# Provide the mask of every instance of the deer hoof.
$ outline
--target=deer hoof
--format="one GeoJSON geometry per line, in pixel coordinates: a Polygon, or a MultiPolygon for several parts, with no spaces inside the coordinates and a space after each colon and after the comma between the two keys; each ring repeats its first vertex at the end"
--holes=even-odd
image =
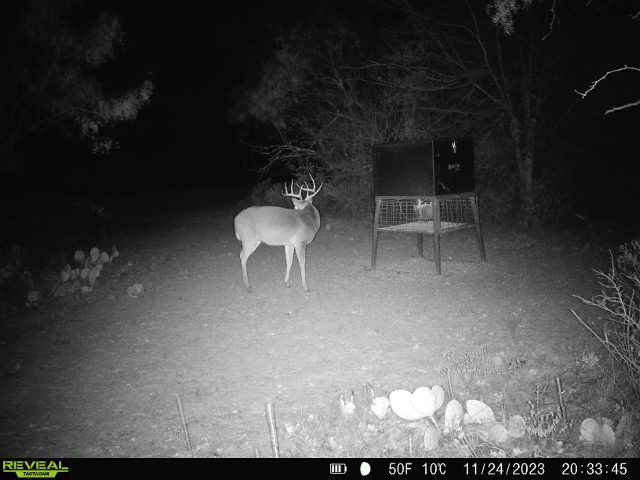
{"type": "Polygon", "coordinates": [[[290,282],[285,282],[285,286],[286,288],[290,288],[290,282]]]}
{"type": "Polygon", "coordinates": [[[246,288],[247,292],[249,293],[253,293],[252,287],[247,285],[246,288]]]}

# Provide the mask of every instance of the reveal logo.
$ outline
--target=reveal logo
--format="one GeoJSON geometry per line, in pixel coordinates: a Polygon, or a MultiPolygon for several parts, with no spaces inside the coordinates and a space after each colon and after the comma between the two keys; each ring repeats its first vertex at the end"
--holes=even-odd
{"type": "Polygon", "coordinates": [[[32,460],[3,460],[2,464],[4,473],[15,473],[18,478],[55,478],[58,473],[68,473],[69,469],[68,467],[62,465],[62,461],[32,460]]]}

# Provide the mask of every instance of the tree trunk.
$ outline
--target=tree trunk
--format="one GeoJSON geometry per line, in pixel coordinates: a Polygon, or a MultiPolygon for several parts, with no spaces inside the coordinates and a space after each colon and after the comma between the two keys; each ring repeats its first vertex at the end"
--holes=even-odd
{"type": "Polygon", "coordinates": [[[532,218],[534,205],[533,190],[533,169],[534,157],[532,149],[525,149],[522,155],[521,162],[519,166],[520,174],[522,185],[522,196],[525,219],[528,223],[532,218]]]}
{"type": "Polygon", "coordinates": [[[531,219],[534,204],[533,193],[533,176],[534,154],[534,126],[531,122],[527,122],[522,126],[517,116],[512,112],[510,116],[510,129],[517,166],[520,179],[520,196],[523,203],[522,208],[522,213],[527,224],[531,219]]]}

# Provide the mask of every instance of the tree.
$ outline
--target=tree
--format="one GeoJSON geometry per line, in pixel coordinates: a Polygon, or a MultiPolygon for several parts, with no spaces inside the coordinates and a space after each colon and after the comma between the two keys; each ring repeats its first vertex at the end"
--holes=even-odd
{"type": "Polygon", "coordinates": [[[484,5],[467,1],[457,2],[452,14],[436,19],[424,17],[422,29],[433,31],[443,39],[440,43],[443,53],[468,81],[476,93],[485,98],[491,104],[493,125],[506,134],[519,182],[520,217],[525,224],[540,221],[539,200],[536,196],[536,168],[539,164],[539,157],[563,120],[571,110],[572,99],[564,98],[558,93],[567,74],[567,59],[576,40],[571,36],[572,26],[567,26],[561,34],[546,39],[549,27],[549,11],[532,4],[530,0],[506,0],[496,4],[507,5],[503,8],[490,9],[487,17],[484,5]],[[522,8],[527,8],[527,15],[513,19],[513,13],[522,8]],[[504,32],[496,28],[493,22],[501,22],[504,32]]]}
{"type": "Polygon", "coordinates": [[[0,169],[11,168],[2,159],[6,159],[21,141],[31,135],[55,129],[67,137],[85,139],[94,153],[108,152],[115,146],[114,129],[118,124],[135,119],[141,108],[150,102],[153,86],[149,79],[140,80],[135,87],[117,91],[105,80],[109,64],[123,47],[123,31],[121,22],[115,15],[102,11],[96,11],[80,0],[57,0],[53,2],[45,0],[11,1],[2,4],[0,66],[0,164],[0,169]]]}
{"type": "MultiPolygon", "coordinates": [[[[504,30],[505,34],[510,35],[514,28],[515,18],[520,10],[525,10],[531,6],[533,0],[492,0],[488,6],[488,11],[493,22],[504,30]]],[[[636,72],[640,73],[640,67],[625,65],[621,67],[611,69],[607,71],[591,83],[589,87],[583,91],[575,90],[575,92],[583,99],[588,95],[602,82],[606,80],[609,76],[617,74],[621,72],[636,72]]],[[[638,106],[640,106],[640,99],[634,101],[630,101],[607,109],[604,113],[605,115],[638,106]]],[[[554,25],[558,20],[555,9],[557,0],[554,0],[549,9],[551,16],[547,34],[541,39],[544,40],[552,34],[554,25]]],[[[640,10],[628,15],[631,20],[636,21],[640,21],[640,10]]],[[[592,2],[588,1],[587,7],[592,2]]]]}
{"type": "Polygon", "coordinates": [[[332,16],[321,22],[294,28],[280,37],[274,57],[266,62],[258,83],[240,94],[232,115],[239,123],[253,123],[268,131],[268,138],[259,149],[269,159],[265,169],[282,162],[295,174],[310,172],[325,182],[324,198],[336,212],[361,214],[371,209],[372,165],[371,147],[373,143],[457,134],[469,130],[469,118],[477,119],[475,100],[468,97],[468,81],[455,73],[436,55],[430,38],[407,38],[404,28],[391,29],[383,34],[358,31],[366,22],[351,24],[344,17],[332,16]]]}
{"type": "MultiPolygon", "coordinates": [[[[334,194],[337,202],[347,203],[349,190],[359,199],[370,199],[371,145],[377,142],[446,136],[468,135],[477,138],[476,152],[482,152],[482,161],[491,166],[491,179],[479,177],[478,182],[509,193],[508,205],[499,205],[503,212],[516,214],[524,224],[542,221],[554,204],[568,207],[566,198],[553,198],[563,187],[560,172],[562,159],[556,153],[571,141],[560,128],[572,116],[579,99],[567,93],[567,80],[575,77],[577,69],[572,61],[583,37],[575,34],[584,24],[584,9],[567,2],[557,9],[564,19],[562,29],[555,29],[557,12],[536,1],[514,0],[507,9],[486,12],[486,3],[455,0],[446,3],[402,0],[378,3],[370,0],[369,17],[350,24],[343,16],[332,19],[295,29],[280,39],[278,52],[265,66],[258,84],[244,92],[243,100],[238,103],[235,118],[247,123],[253,122],[272,134],[261,150],[267,156],[269,166],[278,161],[294,167],[294,172],[313,168],[330,177],[326,194],[334,194]],[[507,22],[508,36],[491,19],[507,22]],[[513,12],[526,8],[526,15],[514,17],[513,12]],[[342,193],[330,192],[335,185],[342,193]],[[558,157],[552,167],[552,154],[558,157]]],[[[506,199],[497,195],[496,202],[506,199]]]]}

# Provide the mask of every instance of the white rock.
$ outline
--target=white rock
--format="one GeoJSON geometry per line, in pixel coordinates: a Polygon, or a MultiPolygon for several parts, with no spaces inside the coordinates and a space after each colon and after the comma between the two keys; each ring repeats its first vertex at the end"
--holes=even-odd
{"type": "Polygon", "coordinates": [[[396,390],[390,393],[389,400],[392,411],[401,418],[412,421],[423,418],[427,415],[421,413],[417,410],[415,408],[413,404],[413,396],[409,391],[403,390],[396,390]]]}
{"type": "Polygon", "coordinates": [[[384,397],[375,397],[372,401],[371,407],[371,411],[380,419],[384,418],[387,414],[389,410],[390,403],[388,398],[384,397]]]}
{"type": "Polygon", "coordinates": [[[443,388],[439,385],[432,385],[431,390],[435,397],[436,402],[435,403],[435,410],[439,409],[444,403],[445,397],[445,393],[443,388]]]}
{"type": "Polygon", "coordinates": [[[424,447],[426,451],[432,451],[439,447],[439,432],[435,427],[431,426],[425,430],[424,437],[424,447]]]}
{"type": "Polygon", "coordinates": [[[488,405],[481,401],[477,400],[466,400],[466,408],[468,415],[468,423],[479,423],[481,424],[495,422],[495,417],[492,410],[488,405]]]}
{"type": "Polygon", "coordinates": [[[63,283],[67,281],[70,277],[70,267],[68,270],[69,265],[66,265],[65,268],[62,269],[60,273],[60,279],[63,283]]]}
{"type": "Polygon", "coordinates": [[[342,404],[341,402],[341,407],[343,415],[348,416],[352,415],[355,411],[356,410],[356,406],[354,402],[349,400],[345,401],[344,400],[342,404]]]}
{"type": "Polygon", "coordinates": [[[509,434],[506,427],[504,425],[496,423],[490,427],[489,434],[489,438],[492,442],[501,443],[505,443],[509,438],[509,434]]]}
{"type": "Polygon", "coordinates": [[[605,445],[610,445],[614,444],[616,440],[616,436],[610,424],[610,420],[606,419],[602,419],[603,423],[602,426],[599,422],[592,418],[586,418],[581,424],[579,440],[588,443],[600,444],[605,445]]]}
{"type": "Polygon", "coordinates": [[[523,437],[526,431],[526,423],[523,417],[519,415],[514,415],[509,418],[508,433],[512,438],[519,438],[523,437]]]}
{"type": "Polygon", "coordinates": [[[108,253],[105,251],[103,251],[100,253],[99,260],[101,263],[108,263],[110,262],[110,258],[108,253]]]}
{"type": "Polygon", "coordinates": [[[412,400],[414,408],[424,416],[432,416],[436,409],[436,398],[434,394],[430,388],[424,387],[419,387],[413,392],[412,396],[412,400]]]}
{"type": "Polygon", "coordinates": [[[41,295],[39,291],[35,290],[30,290],[27,295],[27,299],[28,303],[36,303],[40,301],[41,299],[41,295]]]}
{"type": "Polygon", "coordinates": [[[131,297],[136,297],[140,295],[144,292],[144,288],[142,284],[134,284],[134,285],[127,288],[127,294],[131,297]]]}
{"type": "Polygon", "coordinates": [[[89,277],[88,275],[90,286],[93,286],[96,280],[100,275],[100,271],[101,269],[96,267],[101,267],[101,265],[97,265],[97,266],[92,267],[89,272],[89,277]]]}
{"type": "Polygon", "coordinates": [[[460,402],[455,399],[451,399],[448,403],[445,410],[445,422],[444,433],[448,433],[459,428],[464,415],[464,410],[460,402]]]}
{"type": "Polygon", "coordinates": [[[600,425],[595,419],[591,418],[585,418],[581,424],[580,431],[579,440],[583,442],[590,443],[595,443],[596,436],[598,435],[600,429],[600,425]]]}
{"type": "Polygon", "coordinates": [[[616,440],[616,436],[614,432],[612,427],[608,424],[602,424],[601,430],[600,443],[607,445],[611,445],[615,444],[616,440]]]}

